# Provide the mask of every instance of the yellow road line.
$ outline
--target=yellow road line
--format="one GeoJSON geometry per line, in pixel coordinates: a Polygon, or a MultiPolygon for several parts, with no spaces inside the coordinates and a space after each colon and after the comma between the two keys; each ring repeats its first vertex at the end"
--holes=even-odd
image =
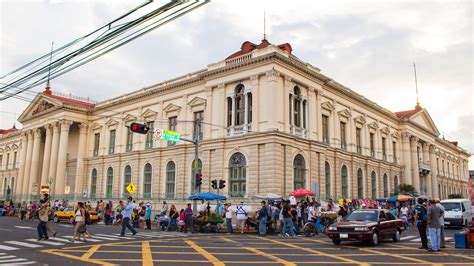
{"type": "Polygon", "coordinates": [[[85,253],[80,257],[83,259],[89,259],[100,247],[100,245],[95,245],[93,246],[85,253]]]}
{"type": "Polygon", "coordinates": [[[242,243],[233,240],[226,237],[221,237],[220,239],[224,240],[224,241],[237,244],[241,244],[242,243]]]}
{"type": "Polygon", "coordinates": [[[403,256],[396,254],[383,252],[366,248],[359,248],[359,250],[377,254],[387,256],[394,257],[399,259],[406,260],[418,263],[429,264],[434,266],[435,265],[443,265],[441,264],[433,264],[433,262],[431,262],[419,259],[403,256]]]}
{"type": "Polygon", "coordinates": [[[282,245],[289,247],[297,248],[297,249],[306,251],[312,253],[316,254],[320,254],[322,256],[329,257],[347,262],[348,263],[355,264],[363,266],[369,266],[369,264],[368,263],[360,262],[350,259],[338,256],[334,254],[329,254],[321,252],[317,250],[315,250],[308,248],[302,247],[292,244],[279,241],[267,238],[251,236],[252,237],[260,239],[267,240],[267,241],[282,245]]]}
{"type": "Polygon", "coordinates": [[[192,240],[185,240],[185,242],[200,254],[210,261],[214,266],[224,266],[224,263],[211,254],[201,247],[193,242],[192,240]]]}
{"type": "Polygon", "coordinates": [[[267,253],[264,252],[255,248],[249,247],[244,247],[244,249],[246,249],[259,255],[275,261],[275,262],[280,263],[286,266],[296,266],[296,264],[280,258],[271,254],[267,253]]]}
{"type": "Polygon", "coordinates": [[[145,266],[152,266],[153,264],[153,258],[151,253],[150,242],[148,241],[143,241],[142,244],[142,265],[145,266]]]}
{"type": "Polygon", "coordinates": [[[59,252],[57,252],[53,250],[44,250],[40,252],[42,252],[60,256],[68,258],[70,258],[86,262],[88,263],[92,263],[100,265],[109,266],[113,266],[116,264],[113,264],[109,263],[94,259],[83,259],[80,257],[68,254],[63,254],[59,252]]]}

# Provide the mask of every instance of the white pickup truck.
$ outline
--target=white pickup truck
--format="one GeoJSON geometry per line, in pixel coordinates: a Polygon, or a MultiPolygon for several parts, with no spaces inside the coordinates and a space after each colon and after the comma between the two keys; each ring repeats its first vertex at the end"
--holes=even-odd
{"type": "Polygon", "coordinates": [[[453,226],[461,226],[463,227],[468,225],[472,221],[473,217],[473,208],[470,201],[467,199],[447,199],[440,202],[443,206],[445,208],[444,225],[448,227],[453,226]]]}

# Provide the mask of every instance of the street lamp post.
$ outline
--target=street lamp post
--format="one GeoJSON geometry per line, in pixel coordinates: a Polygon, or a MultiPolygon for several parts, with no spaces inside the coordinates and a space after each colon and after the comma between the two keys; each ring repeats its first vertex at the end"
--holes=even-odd
{"type": "Polygon", "coordinates": [[[52,185],[54,181],[52,177],[49,177],[47,181],[49,186],[49,193],[51,194],[52,189],[51,188],[52,185]]]}

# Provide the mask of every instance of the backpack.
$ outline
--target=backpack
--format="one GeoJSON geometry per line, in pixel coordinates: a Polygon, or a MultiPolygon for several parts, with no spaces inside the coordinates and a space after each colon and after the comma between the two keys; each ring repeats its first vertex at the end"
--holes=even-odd
{"type": "Polygon", "coordinates": [[[91,224],[91,222],[90,213],[86,210],[84,211],[85,219],[85,223],[89,225],[91,224]]]}

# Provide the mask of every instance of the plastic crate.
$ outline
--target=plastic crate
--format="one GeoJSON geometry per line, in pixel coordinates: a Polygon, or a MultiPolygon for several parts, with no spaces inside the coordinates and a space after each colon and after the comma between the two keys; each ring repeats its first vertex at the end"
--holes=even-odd
{"type": "Polygon", "coordinates": [[[467,236],[467,248],[474,249],[474,233],[468,233],[467,236]]]}
{"type": "Polygon", "coordinates": [[[467,234],[463,233],[457,233],[454,235],[455,241],[455,248],[467,248],[467,234]]]}

